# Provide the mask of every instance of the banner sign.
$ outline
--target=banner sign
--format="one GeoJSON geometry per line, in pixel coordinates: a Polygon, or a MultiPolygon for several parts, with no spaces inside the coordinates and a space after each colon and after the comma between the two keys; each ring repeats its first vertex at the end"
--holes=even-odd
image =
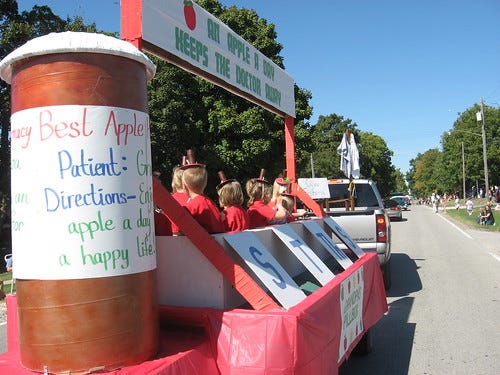
{"type": "Polygon", "coordinates": [[[358,336],[363,333],[363,310],[364,280],[363,265],[341,283],[340,296],[341,318],[341,331],[338,362],[340,362],[346,351],[358,336]]]}
{"type": "Polygon", "coordinates": [[[223,23],[194,2],[179,0],[142,0],[143,16],[143,40],[173,55],[208,74],[225,82],[230,86],[246,93],[246,98],[250,100],[254,98],[265,103],[279,111],[295,117],[294,83],[292,78],[282,69],[223,23]]]}
{"type": "Polygon", "coordinates": [[[62,105],[27,109],[14,113],[11,118],[12,229],[15,278],[25,279],[73,279],[106,277],[144,272],[156,268],[155,238],[153,220],[152,180],[149,117],[147,113],[130,109],[102,106],[62,105]]]}

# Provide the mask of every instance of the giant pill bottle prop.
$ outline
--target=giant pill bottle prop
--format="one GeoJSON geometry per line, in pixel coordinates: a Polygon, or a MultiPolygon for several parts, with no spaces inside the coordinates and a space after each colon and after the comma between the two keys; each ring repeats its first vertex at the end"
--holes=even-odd
{"type": "Polygon", "coordinates": [[[53,373],[79,373],[113,369],[142,362],[155,355],[158,348],[158,308],[156,286],[156,260],[153,215],[149,118],[147,111],[147,81],[155,75],[155,66],[144,54],[125,41],[99,34],[67,32],[51,34],[34,39],[12,52],[0,62],[0,76],[11,85],[12,242],[17,294],[21,364],[30,370],[53,373]]]}

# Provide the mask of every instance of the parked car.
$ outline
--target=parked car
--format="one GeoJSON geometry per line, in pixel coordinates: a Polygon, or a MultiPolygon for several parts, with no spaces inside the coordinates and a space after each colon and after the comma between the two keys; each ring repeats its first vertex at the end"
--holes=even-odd
{"type": "Polygon", "coordinates": [[[402,209],[399,203],[394,199],[385,199],[384,202],[384,207],[388,216],[391,220],[396,220],[401,221],[402,219],[402,209]]]}

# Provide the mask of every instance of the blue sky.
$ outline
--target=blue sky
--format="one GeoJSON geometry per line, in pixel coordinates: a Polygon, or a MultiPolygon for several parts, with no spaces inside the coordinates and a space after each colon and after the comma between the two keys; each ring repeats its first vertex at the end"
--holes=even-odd
{"type": "MultiPolygon", "coordinates": [[[[277,32],[277,39],[284,47],[281,54],[284,58],[285,68],[301,88],[311,91],[314,110],[311,124],[315,123],[319,115],[339,114],[356,122],[360,130],[374,133],[385,139],[389,148],[394,152],[393,164],[405,173],[409,168],[409,161],[429,149],[439,147],[442,133],[451,129],[460,112],[465,111],[483,98],[486,105],[500,107],[500,0],[322,0],[313,2],[293,0],[220,0],[223,5],[255,9],[259,16],[274,24],[277,32]]],[[[119,0],[40,0],[34,1],[18,0],[20,11],[31,9],[34,4],[47,5],[62,18],[80,15],[88,22],[95,22],[98,28],[108,31],[120,31],[119,0]]]]}

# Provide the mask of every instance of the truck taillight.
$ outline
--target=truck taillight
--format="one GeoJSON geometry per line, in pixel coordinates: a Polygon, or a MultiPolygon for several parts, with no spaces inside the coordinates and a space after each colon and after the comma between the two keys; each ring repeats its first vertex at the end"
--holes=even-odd
{"type": "Polygon", "coordinates": [[[377,214],[376,217],[376,224],[377,238],[377,242],[387,242],[387,224],[385,216],[382,214],[377,214]]]}

